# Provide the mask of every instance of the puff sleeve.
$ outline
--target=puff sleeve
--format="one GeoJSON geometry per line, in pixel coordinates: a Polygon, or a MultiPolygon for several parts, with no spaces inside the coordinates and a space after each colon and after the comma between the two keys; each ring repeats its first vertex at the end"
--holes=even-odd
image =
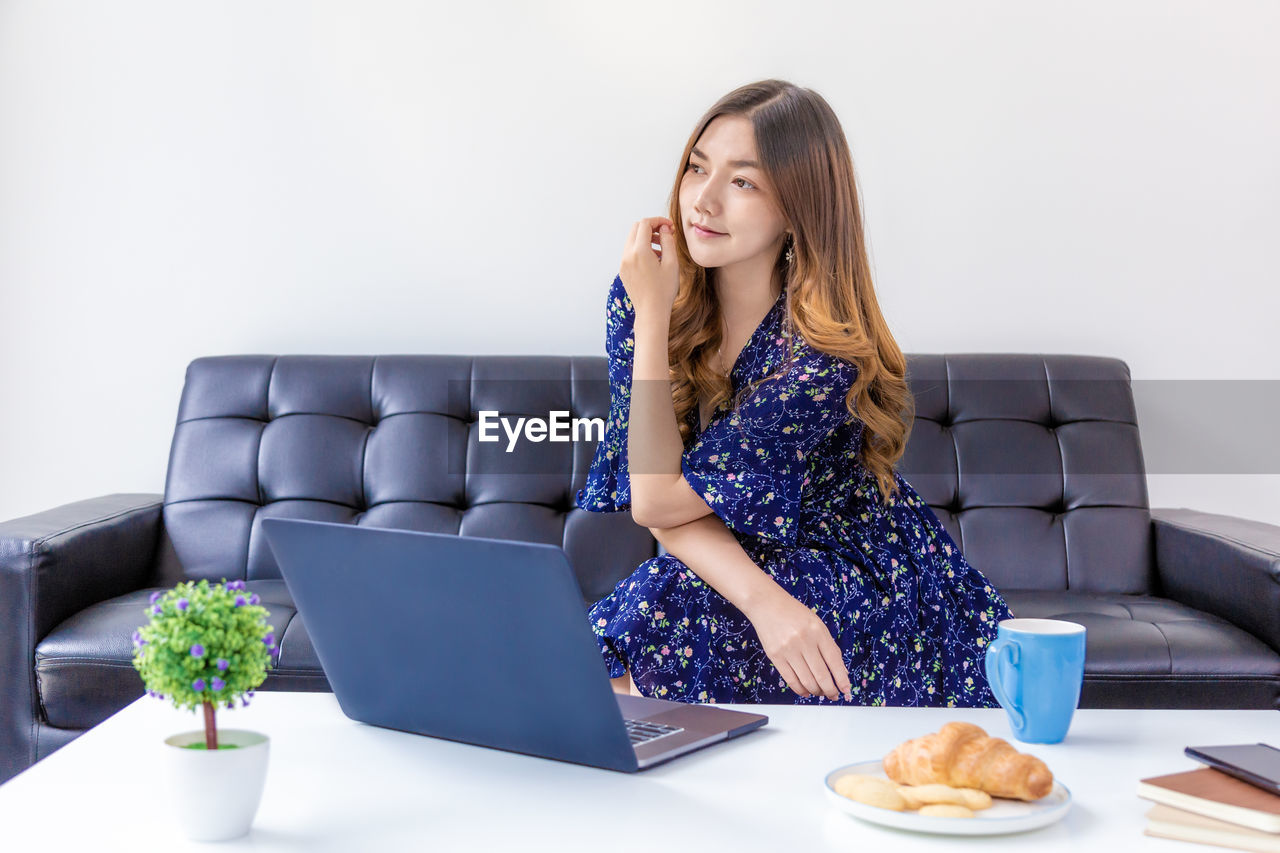
{"type": "Polygon", "coordinates": [[[790,545],[795,545],[802,487],[806,484],[807,456],[837,428],[853,418],[844,401],[856,377],[858,368],[845,360],[805,347],[785,373],[761,383],[735,412],[728,411],[713,419],[682,456],[681,467],[686,482],[732,530],[790,545]]]}
{"type": "Polygon", "coordinates": [[[630,486],[627,463],[627,438],[634,345],[634,307],[618,274],[613,281],[606,302],[606,350],[610,391],[610,403],[603,439],[599,442],[587,476],[586,485],[575,495],[575,503],[580,509],[596,512],[617,512],[630,509],[630,486]]]}

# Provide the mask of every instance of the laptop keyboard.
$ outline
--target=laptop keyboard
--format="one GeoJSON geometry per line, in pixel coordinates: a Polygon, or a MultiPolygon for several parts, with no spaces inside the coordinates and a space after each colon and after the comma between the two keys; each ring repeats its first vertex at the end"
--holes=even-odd
{"type": "Polygon", "coordinates": [[[649,721],[624,718],[631,744],[635,746],[671,734],[684,731],[684,727],[671,726],[649,721]]]}

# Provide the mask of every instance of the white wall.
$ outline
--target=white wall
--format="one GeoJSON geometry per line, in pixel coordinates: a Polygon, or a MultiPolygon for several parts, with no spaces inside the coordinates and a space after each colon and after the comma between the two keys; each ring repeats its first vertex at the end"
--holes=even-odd
{"type": "MultiPolygon", "coordinates": [[[[1136,379],[1280,379],[1273,334],[1280,311],[1275,237],[1280,231],[1279,5],[1271,2],[844,2],[446,3],[380,2],[27,2],[0,3],[0,520],[115,491],[161,491],[184,369],[195,356],[235,353],[602,353],[604,298],[632,220],[663,213],[682,144],[702,110],[736,85],[774,75],[818,90],[833,104],[853,145],[882,306],[906,352],[1024,351],[1098,354],[1124,358],[1136,379]]],[[[1269,475],[1151,475],[1152,506],[1186,506],[1280,523],[1280,465],[1269,475]]],[[[1188,445],[1261,439],[1273,431],[1222,412],[1186,435],[1188,445]]]]}

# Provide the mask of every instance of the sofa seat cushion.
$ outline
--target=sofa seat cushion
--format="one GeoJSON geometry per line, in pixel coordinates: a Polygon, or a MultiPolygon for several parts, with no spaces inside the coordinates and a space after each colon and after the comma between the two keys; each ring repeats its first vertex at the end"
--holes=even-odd
{"type": "Polygon", "coordinates": [[[1085,682],[1080,707],[1148,707],[1189,708],[1274,707],[1280,694],[1280,655],[1256,637],[1225,620],[1176,601],[1154,596],[1032,590],[1001,590],[1015,617],[1063,619],[1086,626],[1085,682]]]}
{"type": "MultiPolygon", "coordinates": [[[[1064,619],[1082,624],[1087,628],[1086,677],[1079,707],[1142,707],[1189,708],[1276,707],[1280,692],[1280,655],[1256,638],[1224,620],[1171,600],[1152,596],[1007,589],[1002,591],[1015,617],[1064,619]]],[[[143,694],[143,685],[132,665],[132,632],[146,621],[145,607],[154,587],[95,604],[59,624],[36,648],[35,672],[43,716],[52,727],[87,730],[143,694]]],[[[282,580],[247,581],[248,590],[259,593],[279,640],[278,655],[261,690],[326,691],[330,689],[304,625],[282,580]]]]}
{"type": "MultiPolygon", "coordinates": [[[[44,718],[52,727],[87,730],[145,693],[144,686],[132,663],[132,634],[148,620],[146,610],[150,595],[158,589],[149,587],[92,605],[59,624],[35,648],[35,666],[38,694],[44,718]]],[[[283,580],[247,581],[247,589],[259,595],[278,640],[276,657],[261,690],[325,691],[329,688],[313,648],[283,580]]]]}

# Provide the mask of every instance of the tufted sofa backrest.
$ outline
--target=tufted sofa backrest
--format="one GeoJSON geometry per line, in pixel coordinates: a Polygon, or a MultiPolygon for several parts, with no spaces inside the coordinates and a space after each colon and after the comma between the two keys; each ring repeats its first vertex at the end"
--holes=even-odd
{"type": "Polygon", "coordinates": [[[1145,473],[1128,366],[1120,359],[1075,355],[1003,354],[908,354],[909,382],[916,405],[916,415],[899,471],[933,509],[970,562],[1000,588],[1125,593],[1154,592],[1154,560],[1145,473]]]}
{"type": "MultiPolygon", "coordinates": [[[[185,578],[278,579],[279,569],[261,531],[260,518],[278,516],[554,544],[565,549],[587,602],[595,601],[658,549],[654,540],[625,513],[589,513],[573,507],[596,448],[593,438],[567,442],[519,440],[480,441],[480,412],[544,419],[561,410],[573,418],[606,418],[609,404],[605,357],[236,355],[195,359],[187,369],[165,484],[164,519],[174,570],[185,578]]],[[[1145,479],[1127,366],[1117,359],[1019,354],[908,355],[917,416],[899,470],[935,511],[969,560],[1001,588],[1148,591],[1151,560],[1145,479]]]]}
{"type": "Polygon", "coordinates": [[[604,357],[533,357],[422,355],[371,356],[239,355],[195,359],[188,367],[170,454],[164,501],[164,524],[182,577],[215,579],[277,579],[281,574],[259,524],[264,517],[288,517],[552,544],[564,547],[587,601],[595,601],[658,548],[650,533],[632,522],[629,513],[592,514],[573,507],[573,496],[584,483],[596,441],[552,442],[519,440],[510,453],[503,429],[499,443],[480,442],[479,411],[498,411],[505,417],[547,417],[552,410],[570,411],[574,417],[606,419],[609,406],[607,368],[604,357]]]}

